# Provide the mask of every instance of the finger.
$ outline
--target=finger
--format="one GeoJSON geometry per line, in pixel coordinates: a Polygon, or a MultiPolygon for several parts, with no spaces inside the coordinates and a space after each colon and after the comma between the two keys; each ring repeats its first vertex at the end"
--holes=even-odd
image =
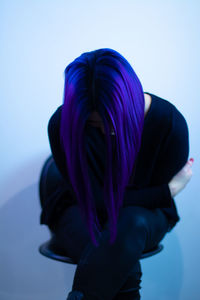
{"type": "Polygon", "coordinates": [[[192,159],[188,160],[187,164],[188,163],[191,167],[192,166],[194,161],[192,159]]]}

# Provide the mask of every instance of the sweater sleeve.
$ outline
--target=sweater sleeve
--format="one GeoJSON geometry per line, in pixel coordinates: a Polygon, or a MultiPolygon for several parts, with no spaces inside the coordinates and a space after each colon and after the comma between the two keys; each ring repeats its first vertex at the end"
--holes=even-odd
{"type": "Polygon", "coordinates": [[[153,173],[151,182],[151,186],[139,189],[135,189],[131,187],[126,188],[124,198],[123,206],[132,205],[136,205],[151,208],[171,207],[172,198],[170,190],[168,184],[171,179],[181,170],[186,163],[188,159],[189,149],[189,133],[187,123],[183,115],[179,112],[175,106],[172,113],[171,125],[169,129],[168,133],[164,140],[162,145],[160,154],[157,160],[153,173]]]}
{"type": "Polygon", "coordinates": [[[124,196],[123,207],[132,205],[141,206],[151,209],[162,207],[171,207],[171,193],[169,187],[167,183],[164,183],[164,184],[137,189],[128,187],[125,191],[124,196]]]}

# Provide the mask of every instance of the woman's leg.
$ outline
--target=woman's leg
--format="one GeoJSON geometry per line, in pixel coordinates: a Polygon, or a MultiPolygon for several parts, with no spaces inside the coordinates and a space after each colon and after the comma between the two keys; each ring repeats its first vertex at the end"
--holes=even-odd
{"type": "Polygon", "coordinates": [[[141,288],[140,284],[141,282],[142,273],[141,268],[141,264],[139,260],[138,258],[138,260],[134,266],[134,267],[128,275],[128,276],[125,281],[125,282],[114,297],[113,300],[140,300],[140,293],[139,291],[141,288]]]}
{"type": "Polygon", "coordinates": [[[79,210],[77,206],[72,206],[66,211],[57,227],[57,236],[60,243],[70,256],[75,259],[78,263],[74,278],[72,291],[78,290],[83,292],[86,298],[84,299],[113,299],[117,300],[122,299],[140,299],[139,293],[141,278],[142,274],[139,259],[143,250],[151,248],[163,238],[168,228],[168,223],[166,218],[160,210],[150,210],[137,206],[129,206],[122,209],[119,216],[117,228],[118,232],[114,245],[108,245],[109,235],[108,221],[105,225],[99,240],[99,246],[97,249],[91,242],[90,237],[85,226],[82,221],[79,210]]]}
{"type": "MultiPolygon", "coordinates": [[[[151,215],[146,219],[148,226],[148,234],[144,250],[142,251],[147,251],[155,247],[164,237],[168,231],[169,229],[169,224],[168,220],[166,216],[162,211],[161,209],[154,209],[156,210],[151,210],[151,215]]],[[[140,299],[139,290],[138,288],[138,297],[137,299],[137,294],[135,291],[135,287],[139,287],[141,280],[140,280],[142,276],[141,265],[139,261],[138,262],[129,274],[126,281],[124,285],[113,299],[114,300],[127,300],[140,299]]]]}

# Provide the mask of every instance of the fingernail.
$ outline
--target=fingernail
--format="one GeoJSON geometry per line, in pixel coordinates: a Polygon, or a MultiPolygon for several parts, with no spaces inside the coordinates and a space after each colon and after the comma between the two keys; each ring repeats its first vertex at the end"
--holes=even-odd
{"type": "Polygon", "coordinates": [[[192,158],[191,157],[190,161],[194,162],[194,159],[192,158]]]}

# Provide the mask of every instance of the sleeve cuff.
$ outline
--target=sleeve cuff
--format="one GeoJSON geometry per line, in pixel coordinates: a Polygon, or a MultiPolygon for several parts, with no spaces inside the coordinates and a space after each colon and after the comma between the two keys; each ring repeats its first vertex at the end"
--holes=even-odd
{"type": "Polygon", "coordinates": [[[170,208],[172,204],[172,198],[171,193],[169,187],[170,186],[166,183],[165,183],[161,186],[163,186],[163,207],[170,208]]]}

